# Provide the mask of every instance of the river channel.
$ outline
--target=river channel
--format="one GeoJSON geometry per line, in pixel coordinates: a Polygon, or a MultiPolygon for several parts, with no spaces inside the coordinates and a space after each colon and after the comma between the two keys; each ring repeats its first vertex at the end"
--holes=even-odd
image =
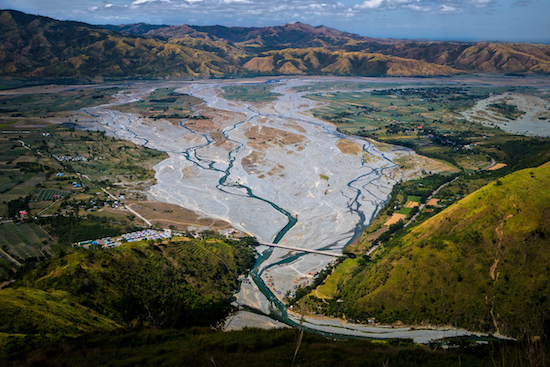
{"type": "MultiPolygon", "coordinates": [[[[282,81],[267,81],[275,85],[273,92],[281,94],[276,101],[257,104],[221,98],[222,87],[238,83],[257,83],[266,81],[231,81],[200,83],[185,83],[131,84],[127,91],[119,92],[115,103],[81,110],[90,117],[88,121],[78,120],[89,128],[105,130],[109,135],[169,153],[169,157],[155,166],[157,184],[150,189],[149,196],[159,201],[180,205],[207,217],[228,221],[237,229],[255,236],[262,242],[341,253],[344,247],[356,239],[387,200],[395,183],[419,173],[425,166],[403,170],[394,162],[397,158],[416,155],[412,151],[400,147],[380,146],[363,139],[339,134],[334,127],[313,117],[309,111],[320,105],[292,88],[317,81],[311,80],[286,79],[282,81]],[[152,121],[135,114],[124,113],[108,108],[141,99],[162,86],[203,99],[204,103],[194,107],[196,113],[208,116],[208,126],[200,120],[182,120],[178,125],[162,120],[152,121]]],[[[226,328],[297,326],[298,316],[288,313],[282,302],[283,296],[292,293],[297,286],[309,284],[316,273],[333,261],[334,257],[265,247],[258,247],[259,256],[248,280],[242,283],[234,301],[242,310],[227,321],[226,328]]],[[[329,335],[381,338],[407,337],[423,342],[448,336],[467,335],[464,330],[422,330],[407,328],[375,327],[351,324],[340,320],[306,318],[303,324],[306,329],[329,335]]]]}

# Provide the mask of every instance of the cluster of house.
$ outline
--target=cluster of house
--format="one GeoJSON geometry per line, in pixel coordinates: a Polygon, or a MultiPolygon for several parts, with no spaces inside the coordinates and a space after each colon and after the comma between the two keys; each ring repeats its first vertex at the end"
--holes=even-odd
{"type": "Polygon", "coordinates": [[[51,156],[60,162],[70,162],[79,161],[98,160],[102,160],[106,158],[104,157],[99,157],[89,158],[81,155],[73,156],[59,156],[55,154],[51,156]]]}
{"type": "Polygon", "coordinates": [[[134,242],[146,240],[151,240],[166,239],[171,238],[171,230],[162,230],[162,231],[151,229],[145,230],[123,234],[117,237],[107,237],[99,239],[80,242],[73,245],[80,246],[87,249],[92,248],[98,247],[105,248],[110,248],[117,247],[124,243],[129,242],[134,242]]]}

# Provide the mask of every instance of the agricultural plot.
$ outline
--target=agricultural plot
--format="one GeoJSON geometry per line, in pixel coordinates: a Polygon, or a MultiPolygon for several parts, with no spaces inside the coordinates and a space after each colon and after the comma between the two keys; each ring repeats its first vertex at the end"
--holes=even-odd
{"type": "Polygon", "coordinates": [[[45,257],[41,249],[43,242],[49,240],[49,235],[37,225],[33,223],[23,223],[17,225],[13,223],[4,223],[0,225],[0,247],[17,260],[25,260],[31,258],[45,257]]]}
{"type": "Polygon", "coordinates": [[[15,113],[19,116],[40,116],[49,113],[63,111],[70,111],[107,103],[111,100],[111,96],[117,92],[119,88],[89,88],[84,89],[65,91],[57,93],[49,93],[25,95],[7,96],[0,96],[0,113],[15,113]]]}
{"type": "Polygon", "coordinates": [[[393,87],[398,86],[398,84],[392,83],[365,83],[343,82],[339,82],[335,81],[333,82],[323,82],[317,83],[310,85],[306,85],[294,87],[291,89],[297,92],[308,92],[327,91],[325,92],[342,90],[344,91],[352,89],[355,90],[361,90],[375,88],[389,88],[393,87]]]}
{"type": "Polygon", "coordinates": [[[17,148],[11,149],[3,152],[0,156],[0,162],[11,162],[18,158],[22,155],[29,151],[26,148],[18,147],[17,148]]]}
{"type": "MultiPolygon", "coordinates": [[[[18,185],[21,184],[34,177],[36,175],[33,173],[27,173],[21,174],[18,172],[10,174],[8,177],[0,176],[0,193],[8,192],[18,185]]],[[[14,194],[16,192],[11,192],[14,194]]]]}
{"type": "MultiPolygon", "coordinates": [[[[492,159],[505,162],[508,158],[501,148],[505,143],[522,139],[497,128],[466,120],[460,113],[469,109],[479,101],[484,100],[490,96],[506,92],[509,88],[497,87],[483,87],[463,85],[434,86],[389,88],[367,91],[360,90],[347,92],[340,91],[314,92],[306,97],[325,103],[325,106],[312,111],[315,116],[335,125],[340,132],[367,137],[379,141],[408,147],[423,155],[448,162],[456,168],[471,172],[487,169],[492,159]]],[[[519,93],[536,94],[535,90],[524,89],[519,93]]]]}
{"type": "Polygon", "coordinates": [[[405,215],[409,215],[411,213],[412,209],[413,208],[406,207],[401,208],[397,213],[400,214],[405,215]]]}
{"type": "Polygon", "coordinates": [[[35,192],[34,199],[36,201],[45,201],[54,199],[54,196],[63,197],[68,195],[69,194],[65,191],[53,190],[38,190],[35,192]]]}

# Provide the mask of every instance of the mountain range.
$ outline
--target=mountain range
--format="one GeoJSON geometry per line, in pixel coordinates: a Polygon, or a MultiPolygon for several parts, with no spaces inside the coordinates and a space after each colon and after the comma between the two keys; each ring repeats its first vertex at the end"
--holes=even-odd
{"type": "Polygon", "coordinates": [[[182,26],[138,24],[100,26],[70,21],[61,21],[11,10],[0,10],[0,76],[19,77],[68,77],[87,78],[99,76],[121,78],[140,77],[195,78],[271,75],[345,75],[368,76],[442,76],[469,73],[501,73],[550,74],[550,44],[443,42],[370,38],[325,27],[296,23],[270,27],[182,26]]]}

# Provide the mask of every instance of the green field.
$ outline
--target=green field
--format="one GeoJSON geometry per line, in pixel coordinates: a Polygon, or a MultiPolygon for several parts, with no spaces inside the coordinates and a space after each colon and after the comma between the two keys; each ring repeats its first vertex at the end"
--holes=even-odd
{"type": "Polygon", "coordinates": [[[404,207],[402,208],[398,211],[397,212],[398,214],[409,215],[413,209],[411,208],[404,207]]]}
{"type": "Polygon", "coordinates": [[[107,103],[111,100],[111,96],[117,92],[119,88],[88,88],[86,89],[77,89],[55,93],[49,93],[11,96],[0,96],[0,114],[4,113],[14,115],[18,117],[43,116],[42,115],[55,112],[76,110],[84,107],[88,107],[107,103]]]}
{"type": "MultiPolygon", "coordinates": [[[[438,85],[411,88],[407,86],[369,91],[360,91],[360,86],[356,86],[357,92],[330,92],[308,94],[307,98],[326,103],[324,107],[313,110],[315,116],[335,125],[339,131],[347,134],[363,136],[387,143],[406,146],[413,149],[419,154],[446,161],[459,168],[472,172],[488,167],[490,160],[487,155],[505,163],[510,158],[500,149],[504,143],[523,139],[498,129],[488,127],[475,123],[466,122],[460,112],[472,107],[474,103],[491,95],[505,92],[509,88],[493,87],[438,85]]],[[[526,89],[517,93],[537,94],[536,90],[526,89]]]]}
{"type": "Polygon", "coordinates": [[[338,284],[346,280],[353,272],[357,268],[359,259],[346,259],[339,265],[327,279],[324,283],[317,288],[317,292],[322,296],[328,298],[332,298],[335,293],[336,293],[338,284]]]}
{"type": "Polygon", "coordinates": [[[407,197],[407,201],[412,202],[416,202],[418,203],[422,201],[420,200],[422,200],[420,196],[414,196],[410,195],[408,196],[407,197]]]}
{"type": "Polygon", "coordinates": [[[0,247],[3,249],[17,260],[21,261],[30,258],[37,258],[44,257],[44,252],[40,250],[44,241],[49,241],[49,235],[37,225],[33,223],[23,223],[17,225],[13,223],[2,223],[0,226],[0,247]]]}
{"type": "Polygon", "coordinates": [[[69,194],[65,191],[53,190],[37,190],[35,193],[35,200],[38,201],[52,200],[54,195],[65,196],[69,194]]]}

